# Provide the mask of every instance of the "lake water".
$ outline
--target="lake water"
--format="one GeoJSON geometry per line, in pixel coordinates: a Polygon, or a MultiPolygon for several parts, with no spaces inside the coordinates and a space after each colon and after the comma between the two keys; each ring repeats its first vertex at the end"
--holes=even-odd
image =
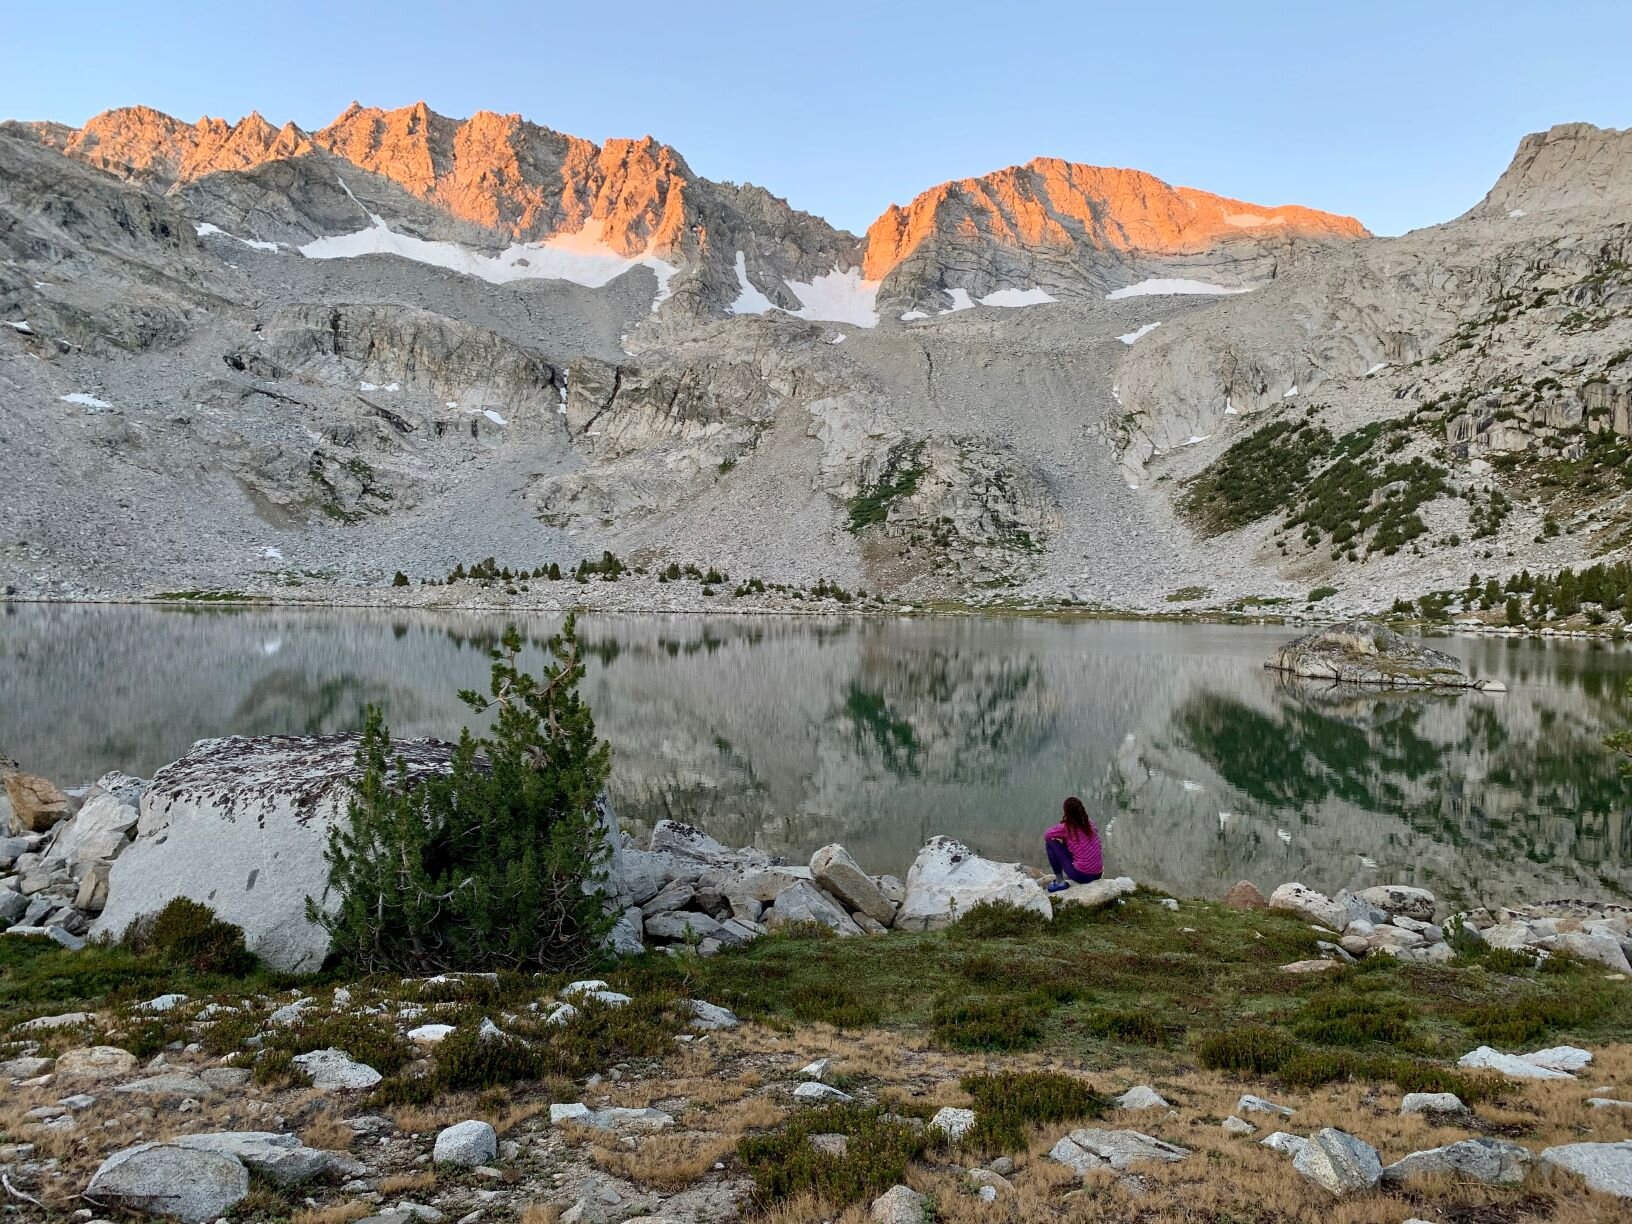
{"type": "MultiPolygon", "coordinates": [[[[1081,794],[1105,833],[1108,867],[1184,894],[1216,894],[1241,877],[1268,888],[1294,878],[1326,891],[1387,881],[1414,882],[1461,901],[1624,896],[1632,889],[1632,785],[1600,743],[1607,729],[1628,723],[1632,650],[1596,642],[1450,637],[1434,642],[1510,688],[1506,695],[1331,695],[1286,682],[1261,662],[1292,630],[1255,627],[989,619],[818,620],[814,618],[597,617],[582,622],[592,652],[585,692],[614,751],[612,790],[624,825],[639,834],[666,816],[697,824],[729,844],[753,844],[799,861],[825,842],[842,841],[869,870],[903,873],[928,836],[951,833],[992,857],[1042,862],[1039,838],[1067,793],[1081,794]]],[[[85,782],[114,767],[149,776],[200,737],[356,730],[364,702],[380,703],[395,734],[454,737],[469,715],[455,691],[486,687],[487,653],[505,623],[500,617],[350,611],[182,609],[8,605],[0,613],[0,751],[62,783],[85,782]]],[[[556,626],[542,616],[522,626],[536,641],[556,626]]]]}

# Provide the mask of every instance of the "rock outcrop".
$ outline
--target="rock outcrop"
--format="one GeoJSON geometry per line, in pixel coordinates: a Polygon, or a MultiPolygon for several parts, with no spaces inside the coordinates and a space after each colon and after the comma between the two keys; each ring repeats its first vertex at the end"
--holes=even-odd
{"type": "Polygon", "coordinates": [[[947,926],[976,906],[985,903],[1007,903],[1051,918],[1053,910],[1047,893],[1019,864],[993,862],[974,853],[969,847],[952,838],[941,836],[932,838],[917,855],[906,881],[906,896],[896,916],[895,927],[904,930],[924,930],[947,926]]]}
{"type": "Polygon", "coordinates": [[[1497,686],[1469,677],[1459,660],[1449,654],[1416,644],[1387,627],[1366,621],[1356,621],[1315,630],[1278,649],[1266,663],[1266,667],[1309,680],[1383,688],[1470,688],[1487,690],[1497,686]]]}

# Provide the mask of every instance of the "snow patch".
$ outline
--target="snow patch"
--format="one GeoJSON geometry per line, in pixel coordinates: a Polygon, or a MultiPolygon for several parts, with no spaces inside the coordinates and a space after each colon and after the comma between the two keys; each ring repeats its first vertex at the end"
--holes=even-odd
{"type": "Polygon", "coordinates": [[[913,310],[902,313],[899,317],[901,321],[911,321],[924,319],[929,317],[928,313],[920,310],[913,310]]]}
{"type": "Polygon", "coordinates": [[[383,385],[363,381],[359,383],[359,390],[367,392],[383,391],[388,392],[396,392],[400,390],[400,385],[395,382],[383,385]]]}
{"type": "Polygon", "coordinates": [[[29,323],[25,320],[19,320],[17,321],[8,321],[7,325],[20,334],[27,335],[31,335],[35,334],[29,323]]]}
{"type": "Polygon", "coordinates": [[[1526,215],[1525,209],[1517,208],[1512,210],[1508,213],[1508,217],[1514,219],[1520,218],[1526,215]]]}
{"type": "Polygon", "coordinates": [[[746,271],[745,254],[739,250],[736,254],[735,266],[737,279],[740,287],[739,295],[727,309],[731,314],[764,314],[775,308],[774,304],[749,281],[746,271]]]}
{"type": "Polygon", "coordinates": [[[1107,300],[1120,300],[1134,297],[1158,295],[1230,295],[1248,292],[1248,288],[1233,288],[1195,280],[1176,278],[1152,278],[1112,291],[1106,295],[1107,300]]]}
{"type": "Polygon", "coordinates": [[[1387,368],[1388,363],[1378,363],[1371,366],[1366,372],[1366,376],[1369,377],[1387,368]]]}
{"type": "Polygon", "coordinates": [[[1226,213],[1223,219],[1231,227],[1247,229],[1279,225],[1284,223],[1281,218],[1270,217],[1254,214],[1230,214],[1226,213]]]}
{"type": "MultiPolygon", "coordinates": [[[[800,308],[786,313],[808,321],[846,323],[865,328],[876,327],[879,317],[876,311],[876,299],[879,283],[864,280],[859,268],[843,270],[836,268],[807,282],[784,280],[786,286],[800,302],[800,308]]],[[[738,251],[736,257],[736,269],[740,293],[728,309],[732,314],[764,314],[780,308],[752,284],[747,277],[744,252],[738,251]]]]}
{"type": "Polygon", "coordinates": [[[490,410],[483,410],[482,414],[493,423],[500,426],[504,426],[508,424],[507,419],[497,412],[489,409],[490,410]]]}
{"type": "Polygon", "coordinates": [[[841,333],[831,337],[830,343],[835,344],[843,343],[847,338],[845,334],[841,333]]]}
{"type": "Polygon", "coordinates": [[[112,404],[88,393],[71,393],[58,397],[62,402],[94,409],[106,409],[113,408],[112,404]]]}
{"type": "Polygon", "coordinates": [[[1298,385],[1294,384],[1285,392],[1283,394],[1282,398],[1285,399],[1296,397],[1299,391],[1298,385]]]}
{"type": "Polygon", "coordinates": [[[1034,287],[1026,290],[1014,289],[1001,289],[979,299],[981,305],[1013,308],[1054,303],[1055,299],[1040,288],[1034,287]]]}
{"type": "Polygon", "coordinates": [[[1132,332],[1118,336],[1119,340],[1126,345],[1132,345],[1144,336],[1149,334],[1161,325],[1159,321],[1143,325],[1132,332]]]}
{"type": "Polygon", "coordinates": [[[246,239],[230,233],[210,223],[201,223],[194,226],[198,237],[219,236],[227,238],[253,249],[276,253],[279,249],[278,243],[261,240],[246,239]]]}
{"type": "Polygon", "coordinates": [[[876,298],[880,283],[863,280],[860,268],[835,270],[806,282],[784,281],[801,303],[801,309],[791,313],[806,320],[846,323],[865,328],[877,326],[876,298]]]}
{"type": "Polygon", "coordinates": [[[1181,445],[1190,446],[1198,444],[1207,440],[1212,435],[1192,435],[1181,445]]]}
{"type": "Polygon", "coordinates": [[[284,559],[283,555],[280,549],[274,546],[267,546],[262,549],[261,555],[264,559],[280,561],[284,559]]]}
{"type": "Polygon", "coordinates": [[[962,288],[954,288],[947,291],[952,300],[952,307],[938,313],[944,314],[954,313],[974,308],[975,304],[968,291],[962,288]]]}
{"type": "Polygon", "coordinates": [[[679,269],[649,252],[635,257],[621,256],[601,239],[602,222],[592,221],[574,234],[556,235],[540,243],[514,244],[493,256],[451,242],[426,240],[391,230],[381,217],[369,213],[371,226],[353,233],[320,238],[297,249],[303,257],[315,259],[351,258],[369,255],[393,255],[483,279],[497,285],[528,279],[564,280],[590,288],[601,288],[638,265],[653,270],[659,286],[651,304],[654,312],[669,295],[671,279],[679,269]]]}

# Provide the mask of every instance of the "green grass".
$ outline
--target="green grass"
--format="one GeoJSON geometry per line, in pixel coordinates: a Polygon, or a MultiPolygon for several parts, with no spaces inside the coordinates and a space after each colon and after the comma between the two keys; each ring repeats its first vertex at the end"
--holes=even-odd
{"type": "Polygon", "coordinates": [[[1316,978],[1282,973],[1280,965],[1317,955],[1315,932],[1296,918],[1267,912],[1239,913],[1211,903],[1189,902],[1175,914],[1142,893],[1096,914],[1065,908],[1052,924],[1010,907],[978,907],[950,929],[875,939],[771,936],[711,958],[649,958],[608,975],[630,994],[667,985],[784,1029],[819,1019],[847,1028],[880,1027],[927,1032],[942,1049],[996,1052],[1040,1050],[1062,1057],[1148,1059],[1153,1049],[1189,1049],[1203,1065],[1293,1083],[1315,1083],[1361,1073],[1400,1083],[1447,1074],[1456,1057],[1502,1033],[1514,1044],[1632,1039],[1632,1014],[1619,987],[1591,968],[1555,957],[1543,971],[1478,958],[1445,966],[1413,965],[1381,957],[1316,978]]]}
{"type": "MultiPolygon", "coordinates": [[[[533,1052],[482,1048],[471,1039],[450,1037],[434,1054],[435,1072],[409,1078],[411,1051],[393,1035],[344,1018],[309,1021],[269,1040],[264,1075],[275,1080],[291,1054],[335,1044],[388,1073],[381,1101],[427,1099],[442,1087],[494,1088],[517,1079],[581,1078],[620,1061],[660,1058],[673,1050],[681,998],[704,998],[784,1031],[813,1022],[927,1034],[942,1049],[995,1053],[1035,1049],[1065,1059],[1142,1063],[1179,1056],[1268,1086],[1307,1087],[1349,1077],[1392,1082],[1402,1090],[1449,1090],[1471,1100],[1491,1092],[1490,1080],[1456,1070],[1454,1060],[1479,1043],[1515,1050],[1567,1041],[1585,1044],[1632,1040],[1632,1016],[1623,984],[1606,981],[1600,968],[1554,956],[1537,969],[1526,960],[1468,944],[1468,954],[1450,965],[1416,965],[1378,957],[1316,977],[1284,974],[1279,966],[1317,954],[1315,932],[1295,917],[1191,901],[1172,913],[1143,891],[1099,913],[1064,907],[1053,923],[1006,905],[975,908],[948,930],[841,939],[824,930],[791,928],[713,957],[642,957],[602,973],[635,1002],[613,1010],[585,1003],[581,1020],[556,1028],[528,1018],[505,1027],[535,1045],[533,1052]]],[[[199,972],[187,964],[117,946],[93,946],[75,954],[42,941],[0,938],[0,1027],[41,1014],[125,1005],[169,990],[226,1001],[286,988],[295,981],[256,968],[243,978],[199,972]]],[[[351,979],[332,972],[299,984],[314,995],[345,981],[357,1006],[443,1000],[445,1021],[473,1031],[483,1015],[518,1012],[563,981],[509,974],[440,987],[405,986],[397,977],[351,979]]],[[[163,1016],[123,1022],[120,1034],[145,1051],[181,1036],[163,1016]]],[[[240,1015],[221,1018],[196,1037],[215,1052],[238,1048],[255,1024],[240,1015]]],[[[801,1177],[827,1176],[812,1165],[801,1177]]]]}

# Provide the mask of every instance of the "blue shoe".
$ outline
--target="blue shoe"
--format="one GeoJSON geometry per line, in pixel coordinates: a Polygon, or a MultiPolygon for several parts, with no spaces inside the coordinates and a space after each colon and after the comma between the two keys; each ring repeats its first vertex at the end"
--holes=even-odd
{"type": "Polygon", "coordinates": [[[1047,885],[1046,891],[1051,894],[1065,891],[1071,887],[1070,881],[1056,880],[1047,885]]]}

